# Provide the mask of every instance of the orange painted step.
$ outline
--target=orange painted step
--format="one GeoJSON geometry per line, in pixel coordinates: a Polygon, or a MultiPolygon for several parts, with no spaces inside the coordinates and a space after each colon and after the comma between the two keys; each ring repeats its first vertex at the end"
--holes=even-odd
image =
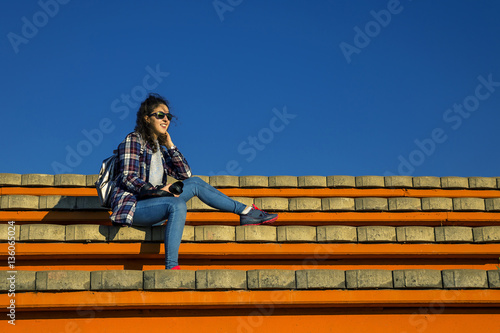
{"type": "MultiPolygon", "coordinates": [[[[453,198],[466,197],[489,198],[496,198],[500,197],[500,189],[484,190],[462,189],[458,190],[448,189],[396,189],[380,188],[374,189],[352,188],[219,188],[220,191],[229,196],[240,197],[284,197],[288,198],[293,197],[417,197],[421,198],[426,197],[444,197],[453,198]]],[[[0,195],[36,195],[40,196],[49,195],[82,196],[97,196],[96,188],[75,188],[53,187],[0,187],[0,195]]]]}
{"type": "Polygon", "coordinates": [[[106,332],[141,332],[150,328],[164,329],[168,332],[239,333],[274,333],[285,332],[302,333],[321,332],[350,333],[446,333],[498,332],[498,324],[500,320],[500,310],[496,308],[445,307],[437,300],[419,307],[397,308],[359,308],[347,306],[341,308],[335,307],[313,308],[277,308],[273,305],[265,306],[254,304],[252,308],[246,309],[231,308],[227,309],[185,310],[162,309],[158,310],[126,310],[104,311],[99,306],[70,311],[48,312],[43,311],[31,312],[21,312],[14,328],[4,320],[0,321],[0,332],[72,332],[76,333],[87,332],[97,333],[106,332]]]}
{"type": "MultiPolygon", "coordinates": [[[[435,258],[470,258],[493,259],[497,260],[500,256],[500,244],[397,244],[391,243],[371,244],[349,243],[241,243],[181,243],[179,250],[180,257],[186,259],[305,259],[309,258],[324,259],[345,259],[418,258],[422,259],[435,258]]],[[[16,243],[16,260],[41,259],[96,259],[109,258],[160,258],[164,256],[164,248],[163,243],[141,243],[136,243],[16,243]]],[[[0,245],[0,260],[6,260],[8,244],[4,243],[0,245]]]]}
{"type": "MultiPolygon", "coordinates": [[[[188,291],[125,291],[111,292],[91,291],[69,292],[38,292],[16,293],[16,310],[21,311],[56,311],[81,309],[100,306],[103,310],[130,309],[198,309],[253,308],[255,304],[273,306],[277,308],[290,307],[343,307],[347,306],[364,307],[415,307],[424,306],[438,302],[447,307],[500,307],[500,290],[491,289],[471,290],[416,290],[381,289],[377,290],[268,290],[188,291]]],[[[0,304],[9,304],[9,298],[7,294],[0,294],[0,304]]],[[[6,307],[0,307],[0,312],[7,312],[6,307]]]]}
{"type": "MultiPolygon", "coordinates": [[[[397,226],[412,225],[438,226],[443,225],[456,225],[477,226],[500,225],[500,213],[490,212],[278,212],[279,216],[278,220],[274,225],[372,225],[376,224],[397,226]]],[[[34,222],[70,224],[85,223],[111,224],[109,217],[110,213],[105,211],[0,211],[0,221],[34,222]]],[[[207,225],[211,224],[224,225],[239,225],[239,218],[236,214],[221,212],[187,212],[186,223],[192,225],[207,225]]]]}

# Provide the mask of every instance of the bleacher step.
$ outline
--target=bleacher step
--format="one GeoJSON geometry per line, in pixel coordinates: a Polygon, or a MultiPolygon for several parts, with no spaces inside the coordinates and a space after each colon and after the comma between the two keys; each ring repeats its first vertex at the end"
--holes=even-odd
{"type": "Polygon", "coordinates": [[[40,293],[54,291],[60,292],[75,291],[176,290],[317,290],[343,289],[347,290],[370,289],[497,289],[497,294],[500,293],[500,270],[489,270],[457,269],[443,270],[421,269],[392,270],[368,269],[335,270],[329,269],[304,269],[296,270],[274,269],[242,270],[167,270],[105,270],[91,271],[73,270],[23,271],[14,272],[0,271],[0,291],[7,293],[12,286],[10,278],[14,277],[16,293],[35,291],[40,293]]]}

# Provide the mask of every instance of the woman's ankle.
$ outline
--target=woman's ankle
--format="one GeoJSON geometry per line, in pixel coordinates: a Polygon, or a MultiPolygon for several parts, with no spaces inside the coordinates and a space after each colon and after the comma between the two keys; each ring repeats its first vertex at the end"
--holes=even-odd
{"type": "Polygon", "coordinates": [[[251,211],[252,207],[253,206],[247,206],[242,212],[240,215],[245,215],[249,213],[251,211]]]}

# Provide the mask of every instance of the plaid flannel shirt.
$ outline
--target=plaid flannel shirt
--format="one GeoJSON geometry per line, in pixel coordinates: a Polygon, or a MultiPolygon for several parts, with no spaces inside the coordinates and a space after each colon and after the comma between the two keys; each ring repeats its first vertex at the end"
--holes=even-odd
{"type": "MultiPolygon", "coordinates": [[[[113,193],[111,209],[112,210],[111,219],[114,225],[131,226],[137,202],[137,196],[143,186],[149,182],[149,170],[153,151],[148,143],[144,143],[143,152],[141,155],[141,146],[142,140],[140,134],[136,132],[132,132],[122,141],[118,147],[118,170],[117,184],[113,193]]],[[[163,184],[166,185],[167,175],[179,180],[183,180],[191,177],[191,170],[186,160],[179,150],[175,147],[171,150],[161,145],[162,161],[165,172],[163,176],[163,184]]]]}

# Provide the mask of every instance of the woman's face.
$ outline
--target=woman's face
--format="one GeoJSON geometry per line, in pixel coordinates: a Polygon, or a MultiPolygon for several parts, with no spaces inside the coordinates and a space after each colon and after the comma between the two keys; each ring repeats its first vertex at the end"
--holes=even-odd
{"type": "Polygon", "coordinates": [[[167,106],[163,104],[159,104],[153,111],[153,115],[149,116],[145,116],[147,117],[146,121],[149,123],[151,128],[156,136],[157,137],[161,135],[166,133],[170,124],[170,122],[167,117],[168,116],[164,116],[162,119],[158,119],[157,114],[158,112],[165,113],[169,113],[169,110],[167,106]]]}

